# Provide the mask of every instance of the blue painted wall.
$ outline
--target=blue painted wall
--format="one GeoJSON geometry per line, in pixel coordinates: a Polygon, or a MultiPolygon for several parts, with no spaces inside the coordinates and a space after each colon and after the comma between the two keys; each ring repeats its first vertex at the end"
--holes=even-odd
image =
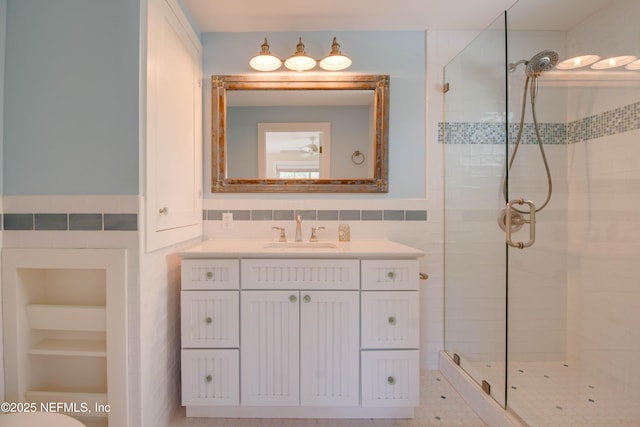
{"type": "MultiPolygon", "coordinates": [[[[354,65],[346,71],[351,73],[390,74],[390,119],[389,148],[390,190],[387,195],[374,195],[365,197],[410,198],[424,198],[426,193],[426,142],[425,35],[423,31],[376,31],[338,32],[312,32],[238,33],[205,33],[201,35],[204,48],[204,72],[205,80],[216,74],[242,74],[253,73],[248,64],[250,57],[258,53],[264,37],[268,38],[271,51],[274,55],[284,58],[292,54],[300,35],[309,55],[320,58],[329,53],[332,38],[336,36],[343,52],[351,57],[354,65]]],[[[205,113],[205,130],[210,129],[210,116],[205,113]]],[[[204,103],[210,103],[210,94],[205,92],[204,103]]],[[[205,145],[208,136],[205,131],[205,145]]],[[[204,167],[210,167],[207,162],[204,167]]]]}
{"type": "Polygon", "coordinates": [[[88,194],[139,194],[139,39],[140,5],[138,0],[7,0],[5,76],[3,186],[5,195],[88,194]]]}

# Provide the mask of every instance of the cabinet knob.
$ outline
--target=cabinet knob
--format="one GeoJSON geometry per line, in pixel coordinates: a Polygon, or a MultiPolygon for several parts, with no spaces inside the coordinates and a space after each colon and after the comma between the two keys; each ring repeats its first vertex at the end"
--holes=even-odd
{"type": "Polygon", "coordinates": [[[394,271],[390,271],[387,273],[387,277],[392,280],[394,280],[396,277],[396,272],[394,271]]]}
{"type": "Polygon", "coordinates": [[[160,208],[159,210],[159,214],[162,215],[167,215],[168,213],[168,207],[165,206],[165,207],[160,208]]]}
{"type": "Polygon", "coordinates": [[[209,271],[207,272],[206,273],[206,278],[208,279],[212,279],[213,277],[213,272],[209,271]]]}
{"type": "Polygon", "coordinates": [[[212,324],[213,321],[211,317],[206,317],[204,320],[205,324],[209,325],[212,324]]]}
{"type": "Polygon", "coordinates": [[[289,296],[289,300],[292,304],[293,303],[297,302],[297,296],[295,295],[291,295],[289,296]]]}
{"type": "Polygon", "coordinates": [[[210,374],[206,376],[205,376],[204,381],[206,384],[207,382],[207,384],[212,382],[213,378],[214,377],[210,374]]]}
{"type": "Polygon", "coordinates": [[[389,385],[393,385],[397,382],[396,381],[395,377],[392,376],[388,376],[387,381],[387,382],[389,385]]]}
{"type": "Polygon", "coordinates": [[[303,297],[303,301],[306,303],[308,303],[312,300],[311,299],[310,295],[306,295],[303,297]]]}
{"type": "Polygon", "coordinates": [[[396,325],[397,320],[395,316],[390,316],[388,319],[388,323],[391,325],[396,325]]]}

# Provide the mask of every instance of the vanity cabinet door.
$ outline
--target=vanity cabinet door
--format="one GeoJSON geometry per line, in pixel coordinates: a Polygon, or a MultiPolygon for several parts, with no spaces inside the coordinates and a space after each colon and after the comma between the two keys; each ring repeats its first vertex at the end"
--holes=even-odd
{"type": "Polygon", "coordinates": [[[414,291],[381,292],[377,291],[369,291],[361,293],[361,309],[362,349],[419,348],[419,295],[414,291]]]}
{"type": "Polygon", "coordinates": [[[146,61],[145,87],[146,91],[144,124],[146,124],[145,156],[146,248],[148,252],[202,235],[202,45],[197,34],[193,31],[188,20],[175,0],[148,0],[146,61]]]}
{"type": "Polygon", "coordinates": [[[239,405],[239,377],[238,350],[206,350],[190,349],[181,351],[182,389],[182,404],[186,406],[239,405]]]}
{"type": "Polygon", "coordinates": [[[295,406],[299,404],[299,334],[300,308],[298,291],[243,291],[241,297],[241,382],[242,406],[295,406]]]}
{"type": "Polygon", "coordinates": [[[239,300],[238,291],[181,291],[181,339],[183,348],[237,348],[239,343],[239,300]]]}
{"type": "Polygon", "coordinates": [[[300,291],[301,317],[300,336],[301,406],[359,406],[359,370],[358,291],[353,291],[300,291]]]}

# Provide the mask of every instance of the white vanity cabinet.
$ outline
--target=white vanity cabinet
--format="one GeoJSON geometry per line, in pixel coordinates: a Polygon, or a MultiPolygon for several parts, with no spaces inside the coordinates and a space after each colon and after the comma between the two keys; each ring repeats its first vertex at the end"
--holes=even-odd
{"type": "Polygon", "coordinates": [[[288,250],[270,250],[235,241],[207,242],[182,254],[181,328],[182,332],[182,394],[187,416],[199,417],[324,418],[411,418],[415,407],[419,405],[419,324],[418,259],[423,252],[392,242],[338,244],[336,250],[323,251],[312,248],[288,250]]]}

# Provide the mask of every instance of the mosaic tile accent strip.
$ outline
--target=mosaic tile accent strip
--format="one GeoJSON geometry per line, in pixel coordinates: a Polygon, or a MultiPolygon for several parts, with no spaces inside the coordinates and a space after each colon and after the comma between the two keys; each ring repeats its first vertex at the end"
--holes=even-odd
{"type": "Polygon", "coordinates": [[[632,104],[572,122],[567,125],[567,138],[569,143],[574,143],[617,134],[640,129],[640,102],[632,104]]]}
{"type": "Polygon", "coordinates": [[[137,222],[138,218],[138,214],[79,213],[5,213],[0,215],[1,227],[5,231],[138,231],[138,226],[137,222]]]}
{"type": "MultiPolygon", "coordinates": [[[[543,144],[569,144],[618,134],[634,130],[640,129],[640,102],[639,102],[567,123],[539,123],[539,131],[543,144]]],[[[454,122],[446,123],[439,122],[438,127],[438,144],[502,144],[505,140],[506,124],[493,122],[454,122]]],[[[537,144],[534,123],[525,123],[522,132],[522,144],[537,144]]],[[[515,143],[520,127],[519,123],[509,123],[508,128],[510,143],[515,143]]]]}
{"type": "MultiPolygon", "coordinates": [[[[487,123],[483,122],[475,123],[455,123],[439,124],[439,143],[454,144],[476,145],[481,144],[504,144],[506,123],[487,123]]],[[[561,123],[539,123],[538,128],[544,144],[551,144],[558,145],[567,143],[566,134],[566,125],[561,123]]],[[[525,123],[522,132],[522,144],[537,144],[537,140],[535,130],[533,123],[525,123]]],[[[520,128],[520,124],[508,124],[510,142],[515,143],[520,128]]]]}
{"type": "Polygon", "coordinates": [[[321,221],[427,221],[427,210],[272,210],[203,210],[203,218],[210,221],[222,221],[222,213],[231,212],[234,220],[257,221],[293,221],[299,214],[302,220],[321,221]]]}

